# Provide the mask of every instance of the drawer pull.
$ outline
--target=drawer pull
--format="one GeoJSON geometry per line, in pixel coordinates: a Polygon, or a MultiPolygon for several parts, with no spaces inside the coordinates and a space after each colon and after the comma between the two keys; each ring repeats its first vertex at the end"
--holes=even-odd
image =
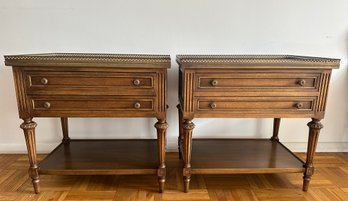
{"type": "Polygon", "coordinates": [[[142,105],[138,102],[134,104],[134,108],[139,109],[141,106],[142,105]]]}
{"type": "Polygon", "coordinates": [[[218,80],[212,80],[210,84],[213,86],[217,86],[218,84],[218,80]]]}
{"type": "Polygon", "coordinates": [[[297,109],[301,109],[303,106],[303,104],[301,103],[296,103],[295,106],[297,109]]]}
{"type": "Polygon", "coordinates": [[[45,85],[48,84],[48,79],[46,78],[42,78],[41,81],[41,83],[45,85]]]}
{"type": "Polygon", "coordinates": [[[44,102],[44,105],[43,103],[44,108],[49,109],[51,106],[52,105],[48,102],[44,102]]]}
{"type": "Polygon", "coordinates": [[[299,84],[297,85],[304,86],[306,83],[306,81],[302,79],[297,82],[299,84]]]}
{"type": "Polygon", "coordinates": [[[214,102],[210,104],[211,109],[215,109],[217,106],[218,105],[214,102]]]}
{"type": "Polygon", "coordinates": [[[135,79],[133,82],[133,83],[135,86],[139,86],[140,84],[140,80],[139,79],[135,79]]]}

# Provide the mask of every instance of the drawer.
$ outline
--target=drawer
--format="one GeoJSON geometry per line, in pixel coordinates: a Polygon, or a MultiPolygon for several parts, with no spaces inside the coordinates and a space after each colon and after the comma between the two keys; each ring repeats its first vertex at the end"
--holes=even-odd
{"type": "Polygon", "coordinates": [[[313,111],[314,106],[316,98],[314,97],[303,98],[291,97],[252,97],[254,98],[246,97],[242,97],[220,98],[210,98],[206,97],[208,98],[197,99],[197,110],[200,111],[243,111],[247,112],[254,111],[252,112],[262,111],[266,111],[299,112],[308,112],[313,111]]]}
{"type": "Polygon", "coordinates": [[[97,99],[86,99],[80,100],[82,99],[77,97],[75,98],[68,98],[70,99],[62,98],[36,98],[32,99],[32,107],[34,111],[75,111],[73,112],[80,111],[104,111],[102,110],[111,111],[126,111],[130,112],[137,111],[154,111],[154,100],[145,98],[141,99],[97,99]]]}
{"type": "Polygon", "coordinates": [[[30,95],[155,95],[155,81],[156,73],[132,73],[92,72],[40,72],[30,71],[26,72],[27,82],[27,93],[30,95]]]}
{"type": "Polygon", "coordinates": [[[230,91],[294,91],[318,91],[319,86],[318,85],[319,81],[320,73],[293,73],[295,72],[287,73],[274,73],[270,72],[266,73],[235,73],[228,72],[224,73],[203,73],[197,74],[196,83],[196,91],[219,91],[223,92],[230,91]]]}

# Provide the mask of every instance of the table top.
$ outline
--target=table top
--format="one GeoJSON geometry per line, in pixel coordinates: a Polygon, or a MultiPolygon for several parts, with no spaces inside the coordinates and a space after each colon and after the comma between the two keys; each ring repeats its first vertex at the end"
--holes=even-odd
{"type": "Polygon", "coordinates": [[[123,67],[134,67],[134,65],[137,67],[142,67],[150,65],[156,68],[170,68],[170,55],[161,55],[139,54],[106,54],[84,53],[45,53],[43,54],[35,54],[13,55],[4,55],[6,66],[70,66],[93,67],[117,67],[121,64],[131,64],[122,66],[123,67]],[[138,64],[146,64],[144,65],[136,65],[138,64]]]}
{"type": "Polygon", "coordinates": [[[340,64],[340,59],[336,59],[317,57],[306,56],[286,55],[177,55],[176,62],[180,64],[185,68],[202,68],[206,67],[211,68],[218,68],[222,67],[227,68],[237,68],[243,66],[258,68],[258,67],[263,68],[267,67],[268,68],[284,66],[284,67],[305,68],[311,67],[320,68],[338,68],[340,64]]]}

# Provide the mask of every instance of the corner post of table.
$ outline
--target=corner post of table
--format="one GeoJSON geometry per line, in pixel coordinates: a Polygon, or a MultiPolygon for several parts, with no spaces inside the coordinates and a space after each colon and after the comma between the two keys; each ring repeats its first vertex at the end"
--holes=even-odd
{"type": "Polygon", "coordinates": [[[273,125],[273,134],[271,138],[272,141],[279,141],[279,136],[278,138],[280,124],[281,120],[281,118],[274,118],[273,125]]]}
{"type": "Polygon", "coordinates": [[[62,141],[63,143],[67,143],[70,142],[70,139],[68,131],[68,118],[64,117],[61,117],[61,122],[63,137],[62,141]]]}
{"type": "Polygon", "coordinates": [[[181,109],[181,105],[179,103],[177,106],[178,111],[179,123],[179,128],[178,145],[179,159],[182,159],[182,154],[183,138],[183,117],[181,109]]]}
{"type": "Polygon", "coordinates": [[[39,167],[37,163],[36,147],[35,130],[35,129],[37,125],[33,120],[32,122],[32,118],[27,118],[22,120],[24,120],[24,121],[20,126],[21,129],[23,129],[25,137],[28,154],[29,161],[30,165],[28,172],[30,177],[31,177],[34,190],[36,194],[40,193],[39,178],[39,171],[38,173],[39,167]]]}
{"type": "Polygon", "coordinates": [[[157,130],[157,136],[158,156],[159,162],[158,173],[159,191],[162,193],[164,191],[164,187],[166,176],[165,156],[166,138],[166,130],[168,127],[168,125],[165,119],[158,119],[158,120],[155,125],[155,127],[157,130]]]}
{"type": "Polygon", "coordinates": [[[309,134],[307,150],[306,162],[304,166],[305,168],[303,179],[303,191],[307,192],[309,185],[309,183],[311,179],[311,177],[314,173],[313,159],[314,157],[317,144],[319,136],[320,131],[323,127],[322,122],[321,124],[320,119],[316,119],[312,118],[312,121],[307,124],[309,128],[309,134]]]}
{"type": "Polygon", "coordinates": [[[191,161],[192,141],[192,133],[195,126],[195,124],[190,120],[185,119],[183,125],[183,148],[184,154],[183,153],[184,162],[183,175],[184,185],[184,192],[188,192],[191,175],[191,161]]]}

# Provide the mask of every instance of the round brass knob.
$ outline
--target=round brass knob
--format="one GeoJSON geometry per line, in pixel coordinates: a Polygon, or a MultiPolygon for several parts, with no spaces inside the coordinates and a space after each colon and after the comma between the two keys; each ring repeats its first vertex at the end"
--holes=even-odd
{"type": "Polygon", "coordinates": [[[296,103],[295,106],[297,109],[301,109],[303,106],[303,104],[301,103],[296,103]]]}
{"type": "Polygon", "coordinates": [[[43,106],[44,106],[44,108],[48,109],[52,106],[51,105],[49,102],[45,102],[43,106]]]}
{"type": "Polygon", "coordinates": [[[210,104],[210,108],[213,109],[215,109],[217,106],[218,105],[214,102],[210,104]]]}
{"type": "Polygon", "coordinates": [[[133,83],[135,86],[139,86],[140,84],[140,80],[139,79],[135,79],[133,82],[133,83]]]}
{"type": "Polygon", "coordinates": [[[212,80],[211,83],[212,86],[217,86],[218,84],[218,80],[212,80]]]}
{"type": "Polygon", "coordinates": [[[302,79],[298,81],[298,83],[300,86],[304,86],[306,83],[306,81],[302,79]]]}
{"type": "Polygon", "coordinates": [[[141,106],[142,105],[138,102],[134,104],[134,108],[139,109],[141,106]]]}
{"type": "Polygon", "coordinates": [[[41,81],[41,83],[45,85],[46,84],[48,84],[48,79],[46,78],[42,78],[41,81]]]}

